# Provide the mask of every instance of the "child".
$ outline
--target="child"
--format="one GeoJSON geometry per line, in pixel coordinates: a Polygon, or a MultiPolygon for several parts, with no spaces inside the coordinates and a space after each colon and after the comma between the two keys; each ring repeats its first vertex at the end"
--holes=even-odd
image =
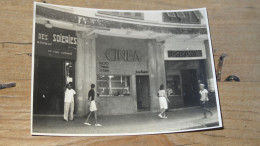
{"type": "Polygon", "coordinates": [[[91,84],[91,88],[88,94],[88,100],[92,101],[90,103],[90,109],[89,107],[90,112],[84,124],[89,126],[91,125],[88,121],[88,120],[90,117],[92,112],[94,112],[95,122],[95,126],[102,126],[102,125],[97,123],[97,114],[96,112],[97,110],[95,98],[95,94],[94,87],[95,89],[95,84],[91,84]]]}
{"type": "Polygon", "coordinates": [[[200,84],[200,91],[199,92],[201,97],[200,100],[201,106],[203,109],[204,118],[207,118],[206,112],[208,112],[212,115],[211,116],[213,115],[211,111],[208,109],[207,108],[209,99],[208,96],[208,91],[209,90],[205,89],[204,84],[200,84]]]}
{"type": "Polygon", "coordinates": [[[164,85],[162,83],[160,86],[160,90],[158,91],[159,101],[160,106],[161,110],[160,114],[158,115],[159,117],[164,119],[167,118],[165,112],[168,108],[167,100],[169,102],[170,102],[168,98],[167,97],[166,93],[164,89],[164,85]]]}
{"type": "Polygon", "coordinates": [[[73,120],[74,104],[74,97],[76,94],[76,92],[72,89],[71,84],[68,84],[68,87],[65,92],[64,105],[64,120],[67,121],[68,121],[68,116],[69,118],[69,120],[73,120]]]}

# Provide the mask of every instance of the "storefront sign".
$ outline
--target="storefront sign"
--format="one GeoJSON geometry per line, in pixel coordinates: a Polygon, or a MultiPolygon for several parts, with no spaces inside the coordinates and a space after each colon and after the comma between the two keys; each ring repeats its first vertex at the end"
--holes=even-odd
{"type": "Polygon", "coordinates": [[[35,54],[41,56],[51,57],[64,59],[75,60],[76,58],[77,39],[75,31],[62,29],[58,28],[47,28],[42,25],[38,24],[36,24],[35,35],[35,54]]]}
{"type": "Polygon", "coordinates": [[[106,58],[110,61],[119,61],[132,62],[136,62],[134,61],[140,62],[140,59],[136,50],[128,50],[112,49],[108,49],[106,52],[106,58]]]}
{"type": "Polygon", "coordinates": [[[99,71],[102,72],[109,72],[109,62],[99,62],[99,71]]]}
{"type": "Polygon", "coordinates": [[[136,71],[136,74],[147,74],[149,72],[147,71],[139,70],[141,71],[136,71]]]}
{"type": "Polygon", "coordinates": [[[200,50],[192,50],[188,51],[168,51],[168,57],[202,57],[202,51],[200,50]]]}

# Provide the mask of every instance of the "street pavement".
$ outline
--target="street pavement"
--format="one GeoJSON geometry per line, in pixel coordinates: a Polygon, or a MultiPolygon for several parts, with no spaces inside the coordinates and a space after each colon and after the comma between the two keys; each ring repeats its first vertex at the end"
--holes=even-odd
{"type": "Polygon", "coordinates": [[[188,131],[196,129],[215,128],[219,126],[219,119],[218,114],[216,109],[211,109],[213,116],[208,115],[208,118],[204,118],[204,116],[201,108],[198,107],[188,108],[174,110],[166,112],[168,119],[162,119],[158,117],[158,113],[148,112],[141,112],[136,114],[120,115],[102,116],[98,116],[98,122],[103,126],[99,127],[94,126],[94,117],[92,116],[89,121],[93,125],[89,126],[83,124],[86,119],[86,117],[75,116],[73,121],[64,121],[62,116],[33,116],[33,133],[37,135],[70,135],[77,136],[77,134],[84,135],[93,136],[116,135],[128,135],[143,134],[164,133],[173,132],[188,131]]]}

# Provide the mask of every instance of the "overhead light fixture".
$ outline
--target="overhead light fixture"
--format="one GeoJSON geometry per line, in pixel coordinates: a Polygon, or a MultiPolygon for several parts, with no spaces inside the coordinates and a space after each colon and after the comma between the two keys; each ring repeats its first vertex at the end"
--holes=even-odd
{"type": "Polygon", "coordinates": [[[47,20],[47,22],[43,25],[47,28],[52,28],[53,27],[49,20],[47,20]]]}

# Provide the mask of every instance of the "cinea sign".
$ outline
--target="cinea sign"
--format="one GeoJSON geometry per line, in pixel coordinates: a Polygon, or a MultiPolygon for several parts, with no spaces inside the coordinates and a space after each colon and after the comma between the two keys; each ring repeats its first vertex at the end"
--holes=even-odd
{"type": "Polygon", "coordinates": [[[136,50],[129,50],[113,49],[108,49],[106,52],[106,58],[110,61],[118,61],[133,62],[140,62],[140,56],[139,58],[138,54],[136,50]]]}
{"type": "Polygon", "coordinates": [[[76,60],[76,54],[77,42],[76,31],[69,30],[58,28],[52,27],[54,28],[47,28],[40,24],[36,24],[35,33],[35,55],[42,56],[57,58],[72,60],[76,60]]]}

